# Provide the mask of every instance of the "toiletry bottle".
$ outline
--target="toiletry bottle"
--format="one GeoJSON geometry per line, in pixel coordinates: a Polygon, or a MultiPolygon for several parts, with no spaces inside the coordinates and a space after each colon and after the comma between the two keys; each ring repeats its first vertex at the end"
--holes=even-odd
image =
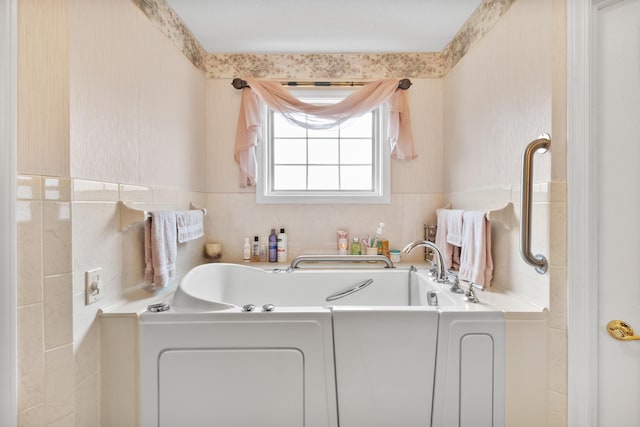
{"type": "Polygon", "coordinates": [[[243,261],[245,262],[249,262],[251,258],[251,245],[249,241],[249,237],[245,237],[244,245],[243,250],[243,261]]]}
{"type": "Polygon", "coordinates": [[[268,262],[267,249],[265,245],[266,244],[260,244],[259,251],[259,258],[260,262],[268,262]]]}
{"type": "Polygon", "coordinates": [[[361,255],[361,250],[362,252],[361,245],[361,244],[358,237],[354,237],[351,246],[351,254],[354,255],[361,255]]]}
{"type": "Polygon", "coordinates": [[[285,229],[281,228],[278,236],[277,237],[277,262],[287,262],[287,237],[285,233],[285,229]]]}
{"type": "Polygon", "coordinates": [[[337,230],[337,245],[338,255],[347,255],[348,253],[348,248],[349,238],[348,231],[342,230],[337,230]]]}
{"type": "Polygon", "coordinates": [[[257,236],[254,236],[254,241],[252,247],[251,258],[252,262],[259,262],[260,260],[260,251],[259,253],[260,247],[259,240],[259,236],[255,235],[257,236]]]}
{"type": "MultiPolygon", "coordinates": [[[[378,255],[385,255],[384,252],[384,246],[385,244],[382,235],[383,231],[384,223],[379,223],[378,227],[376,231],[376,242],[378,250],[378,252],[377,250],[378,255]]],[[[388,252],[388,241],[386,241],[386,249],[388,252]]]]}
{"type": "Polygon", "coordinates": [[[275,231],[275,229],[271,229],[271,233],[269,236],[269,257],[268,261],[271,262],[277,262],[277,237],[275,231]]]}

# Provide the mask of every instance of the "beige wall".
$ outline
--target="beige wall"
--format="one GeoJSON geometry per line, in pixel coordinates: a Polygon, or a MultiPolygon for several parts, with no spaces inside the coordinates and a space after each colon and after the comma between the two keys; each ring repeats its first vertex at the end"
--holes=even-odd
{"type": "MultiPolygon", "coordinates": [[[[385,222],[384,235],[389,239],[391,247],[400,248],[410,241],[422,238],[424,222],[435,222],[435,209],[442,205],[442,79],[412,79],[413,85],[410,90],[412,125],[418,158],[412,161],[391,161],[391,204],[381,205],[273,205],[255,204],[255,188],[241,188],[238,183],[238,168],[233,159],[233,149],[240,96],[240,92],[232,87],[228,79],[212,79],[207,81],[207,150],[207,188],[208,192],[207,239],[223,242],[223,258],[232,261],[241,260],[244,237],[258,235],[265,239],[271,228],[285,227],[288,238],[290,258],[303,253],[336,253],[336,229],[347,228],[352,236],[373,234],[378,223],[385,222]]],[[[420,260],[420,250],[406,259],[420,260]]]]}
{"type": "MultiPolygon", "coordinates": [[[[96,319],[97,309],[134,298],[143,284],[143,236],[141,223],[120,233],[116,201],[124,200],[141,209],[187,209],[190,202],[204,206],[205,158],[205,77],[150,22],[130,0],[60,0],[45,2],[19,1],[19,100],[17,220],[18,230],[19,426],[100,426],[99,328],[96,319]],[[84,271],[101,266],[106,297],[98,303],[84,306],[84,271]]],[[[179,274],[202,261],[202,239],[179,247],[178,258],[179,274]]]]}

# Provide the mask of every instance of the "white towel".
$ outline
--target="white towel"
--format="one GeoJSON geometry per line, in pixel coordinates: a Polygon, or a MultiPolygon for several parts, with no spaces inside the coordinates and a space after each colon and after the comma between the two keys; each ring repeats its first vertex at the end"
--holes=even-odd
{"type": "Polygon", "coordinates": [[[447,221],[447,235],[446,239],[449,244],[460,247],[462,246],[462,232],[463,214],[463,210],[453,209],[448,212],[447,221]]]}
{"type": "Polygon", "coordinates": [[[465,211],[463,215],[462,246],[460,257],[460,265],[459,278],[462,280],[470,281],[482,286],[490,287],[493,269],[493,265],[491,251],[491,235],[490,222],[486,217],[485,212],[471,211],[465,211]]]}
{"type": "Polygon", "coordinates": [[[437,226],[435,242],[443,257],[445,266],[446,269],[457,268],[459,265],[459,257],[460,249],[448,243],[447,239],[448,233],[449,215],[452,211],[449,209],[436,209],[437,221],[437,226]]]}
{"type": "Polygon", "coordinates": [[[193,210],[180,211],[176,212],[177,230],[177,237],[178,243],[184,243],[204,236],[203,223],[204,215],[201,209],[195,209],[193,210]]]}
{"type": "Polygon", "coordinates": [[[166,287],[174,276],[176,268],[175,264],[177,253],[177,236],[176,213],[173,211],[159,211],[155,212],[151,212],[151,218],[145,222],[145,279],[148,284],[153,284],[156,289],[166,287]]]}

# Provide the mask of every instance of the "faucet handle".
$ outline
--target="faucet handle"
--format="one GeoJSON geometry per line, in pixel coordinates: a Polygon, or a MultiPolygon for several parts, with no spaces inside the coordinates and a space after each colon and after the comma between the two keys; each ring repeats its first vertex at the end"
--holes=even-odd
{"type": "Polygon", "coordinates": [[[460,284],[457,272],[451,270],[447,270],[447,275],[445,283],[452,285],[450,289],[451,292],[461,294],[465,292],[460,286],[460,284]],[[453,281],[449,278],[453,275],[453,281]]]}

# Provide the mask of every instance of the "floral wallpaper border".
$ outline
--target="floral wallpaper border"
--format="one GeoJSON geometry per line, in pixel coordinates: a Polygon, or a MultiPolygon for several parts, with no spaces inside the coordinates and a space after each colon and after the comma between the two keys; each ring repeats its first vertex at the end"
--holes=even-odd
{"type": "Polygon", "coordinates": [[[389,77],[438,78],[442,77],[456,65],[474,43],[490,30],[516,0],[484,0],[442,52],[367,54],[223,54],[207,53],[185,24],[164,0],[132,0],[145,14],[175,45],[197,68],[204,72],[208,79],[244,77],[255,77],[281,79],[368,79],[389,77]]]}
{"type": "Polygon", "coordinates": [[[444,75],[452,69],[468,51],[472,44],[483,37],[499,20],[516,0],[484,0],[465,23],[456,35],[443,50],[444,64],[444,75]]]}

